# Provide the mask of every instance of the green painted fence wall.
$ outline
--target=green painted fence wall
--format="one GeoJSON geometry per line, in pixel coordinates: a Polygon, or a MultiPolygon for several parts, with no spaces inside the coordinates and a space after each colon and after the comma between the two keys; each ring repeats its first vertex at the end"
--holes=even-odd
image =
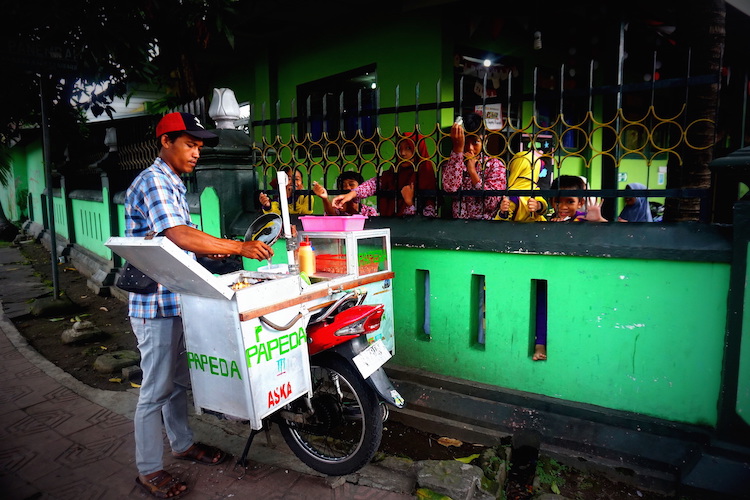
{"type": "Polygon", "coordinates": [[[69,240],[71,227],[69,224],[64,195],[63,194],[53,196],[54,223],[55,225],[56,233],[69,240]]]}
{"type": "MultiPolygon", "coordinates": [[[[738,384],[736,410],[746,423],[750,424],[750,294],[745,292],[743,307],[741,348],[740,353],[739,386],[738,384]]],[[[746,246],[747,257],[746,270],[750,270],[750,254],[746,246]]],[[[750,271],[746,276],[746,283],[750,281],[750,271]]]]}
{"type": "Polygon", "coordinates": [[[103,244],[110,235],[109,214],[106,205],[100,202],[74,199],[72,202],[74,217],[74,223],[75,241],[92,252],[108,260],[111,259],[111,251],[103,244]]]}
{"type": "Polygon", "coordinates": [[[41,143],[37,141],[25,147],[28,180],[27,180],[29,193],[31,194],[30,213],[30,219],[40,224],[43,222],[43,211],[41,194],[46,186],[43,157],[43,153],[41,143]]]}
{"type": "Polygon", "coordinates": [[[395,363],[447,375],[558,398],[696,424],[715,425],[720,384],[729,264],[586,257],[510,254],[403,248],[393,249],[395,322],[397,326],[395,363]],[[548,361],[532,362],[534,316],[531,283],[535,278],[548,281],[548,361]],[[483,348],[476,343],[477,333],[469,328],[478,309],[472,303],[472,276],[484,274],[486,286],[486,343],[483,348]],[[422,328],[423,275],[419,270],[429,271],[431,341],[422,328]]]}

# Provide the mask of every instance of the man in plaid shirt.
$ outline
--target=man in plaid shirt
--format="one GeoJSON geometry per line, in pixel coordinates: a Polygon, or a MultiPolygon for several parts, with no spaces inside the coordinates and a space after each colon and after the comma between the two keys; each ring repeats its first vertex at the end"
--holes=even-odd
{"type": "MultiPolygon", "coordinates": [[[[190,460],[208,465],[217,465],[226,458],[226,453],[217,448],[194,442],[188,422],[187,390],[189,383],[188,365],[185,357],[184,336],[179,297],[159,284],[156,292],[149,294],[129,293],[129,317],[140,349],[143,378],[134,419],[136,447],[137,483],[153,496],[160,498],[174,498],[187,493],[187,485],[163,470],[162,417],[173,455],[177,458],[190,460]]],[[[151,232],[165,236],[189,253],[221,258],[234,254],[265,261],[274,254],[269,246],[259,241],[238,241],[216,238],[201,231],[191,222],[185,186],[179,175],[192,172],[195,168],[203,146],[217,146],[219,139],[214,133],[206,131],[195,116],[187,113],[170,113],[163,117],[155,129],[161,151],[152,166],[141,172],[128,189],[125,202],[126,236],[141,237],[151,232]]]]}

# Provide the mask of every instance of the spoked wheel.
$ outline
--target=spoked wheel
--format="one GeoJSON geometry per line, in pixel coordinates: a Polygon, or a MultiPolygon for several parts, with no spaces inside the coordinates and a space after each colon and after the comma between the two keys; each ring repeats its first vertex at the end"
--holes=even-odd
{"type": "MultiPolygon", "coordinates": [[[[313,394],[312,401],[313,414],[300,423],[284,420],[280,421],[280,431],[287,444],[297,457],[314,470],[332,476],[349,474],[358,470],[370,461],[380,445],[383,427],[383,413],[374,390],[363,380],[357,371],[341,358],[323,358],[311,366],[313,394]]],[[[291,404],[288,409],[298,414],[309,410],[304,397],[291,404]]]]}

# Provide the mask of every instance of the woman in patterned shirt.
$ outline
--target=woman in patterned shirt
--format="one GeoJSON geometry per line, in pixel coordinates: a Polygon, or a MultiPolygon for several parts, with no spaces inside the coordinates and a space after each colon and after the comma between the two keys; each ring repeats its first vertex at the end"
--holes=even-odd
{"type": "MultiPolygon", "coordinates": [[[[457,122],[451,127],[451,136],[453,147],[450,157],[443,169],[442,178],[444,191],[452,193],[469,190],[482,191],[504,190],[506,186],[506,171],[504,163],[499,159],[486,156],[483,151],[484,129],[482,117],[476,113],[470,113],[464,119],[464,124],[457,122]]],[[[502,195],[466,195],[460,194],[453,200],[452,207],[453,217],[463,219],[492,219],[500,206],[502,195]]]]}

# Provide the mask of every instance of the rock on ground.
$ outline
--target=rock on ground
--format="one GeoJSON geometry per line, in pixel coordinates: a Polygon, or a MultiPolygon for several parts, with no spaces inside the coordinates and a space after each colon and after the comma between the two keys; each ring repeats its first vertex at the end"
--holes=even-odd
{"type": "Polygon", "coordinates": [[[417,462],[417,479],[418,487],[430,489],[435,492],[449,497],[454,500],[468,500],[478,498],[493,498],[489,494],[481,490],[481,480],[483,473],[479,467],[457,461],[445,461],[429,460],[417,462]]]}
{"type": "Polygon", "coordinates": [[[126,367],[138,364],[140,360],[140,356],[136,351],[123,350],[104,354],[99,356],[94,363],[94,368],[101,373],[113,373],[121,370],[126,367]]]}

